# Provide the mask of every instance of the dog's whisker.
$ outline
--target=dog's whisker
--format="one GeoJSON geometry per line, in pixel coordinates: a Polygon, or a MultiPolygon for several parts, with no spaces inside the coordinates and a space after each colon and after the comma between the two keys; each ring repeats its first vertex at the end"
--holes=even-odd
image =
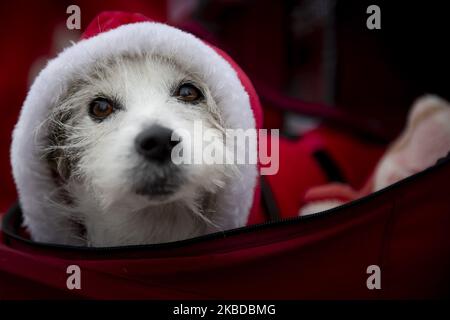
{"type": "Polygon", "coordinates": [[[218,229],[220,228],[219,226],[207,217],[202,213],[202,207],[198,203],[194,202],[189,207],[191,213],[195,216],[199,218],[208,225],[218,229]]]}

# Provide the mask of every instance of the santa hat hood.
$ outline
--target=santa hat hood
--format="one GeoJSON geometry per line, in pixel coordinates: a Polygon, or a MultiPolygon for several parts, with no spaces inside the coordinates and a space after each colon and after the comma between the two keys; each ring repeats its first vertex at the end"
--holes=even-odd
{"type": "MultiPolygon", "coordinates": [[[[26,224],[37,241],[52,241],[47,236],[58,222],[50,223],[48,215],[51,208],[46,199],[56,187],[45,161],[39,151],[38,146],[43,145],[46,138],[45,128],[38,128],[49,116],[50,108],[68,88],[71,79],[81,70],[85,70],[96,61],[115,55],[130,53],[148,53],[169,57],[199,74],[208,85],[214,97],[218,100],[225,124],[228,128],[257,129],[261,127],[262,113],[258,98],[250,81],[233,60],[221,50],[210,45],[192,35],[168,25],[151,21],[143,15],[118,12],[104,12],[95,18],[83,35],[81,41],[69,47],[48,63],[35,80],[23,105],[19,120],[14,131],[11,152],[11,158],[14,176],[26,224]],[[233,93],[225,96],[222,92],[233,93]]],[[[219,210],[226,210],[228,215],[234,218],[234,224],[227,227],[245,224],[252,207],[256,208],[258,200],[257,183],[258,169],[257,165],[239,165],[242,179],[236,179],[220,193],[219,210]]],[[[247,151],[257,153],[257,149],[247,151]]]]}

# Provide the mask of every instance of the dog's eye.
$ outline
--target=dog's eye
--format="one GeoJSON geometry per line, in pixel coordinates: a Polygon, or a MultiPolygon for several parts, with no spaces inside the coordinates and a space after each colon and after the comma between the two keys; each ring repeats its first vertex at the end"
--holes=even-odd
{"type": "Polygon", "coordinates": [[[204,97],[203,96],[200,90],[192,84],[188,83],[187,83],[180,85],[177,89],[175,93],[176,98],[183,101],[188,102],[196,102],[202,99],[204,97]]]}
{"type": "Polygon", "coordinates": [[[110,101],[104,98],[97,98],[90,103],[89,108],[89,112],[91,116],[98,120],[101,120],[107,117],[111,114],[112,114],[114,110],[113,103],[110,101]]]}

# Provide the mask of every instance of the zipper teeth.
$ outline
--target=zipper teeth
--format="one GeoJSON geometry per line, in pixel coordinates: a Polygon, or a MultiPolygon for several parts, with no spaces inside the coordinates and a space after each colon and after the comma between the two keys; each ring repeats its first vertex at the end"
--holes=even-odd
{"type": "Polygon", "coordinates": [[[189,239],[172,242],[155,244],[141,245],[131,245],[112,247],[84,247],[43,243],[35,242],[17,235],[14,231],[16,227],[11,227],[9,222],[11,216],[17,211],[21,211],[19,204],[7,212],[3,220],[2,231],[9,237],[24,243],[49,249],[61,249],[87,253],[118,252],[126,250],[148,250],[171,249],[178,248],[183,245],[188,245],[210,240],[223,238],[266,228],[270,226],[279,227],[306,220],[315,220],[332,214],[337,211],[360,204],[400,186],[405,184],[414,179],[424,175],[441,167],[450,164],[450,156],[435,165],[416,174],[408,177],[404,179],[366,196],[344,204],[327,210],[304,216],[300,216],[284,218],[274,221],[268,221],[261,223],[209,234],[189,239]]]}
{"type": "MultiPolygon", "coordinates": [[[[171,249],[178,248],[183,245],[188,245],[209,240],[224,238],[254,231],[272,226],[279,227],[304,220],[311,220],[332,214],[333,212],[353,204],[359,201],[355,200],[355,201],[347,204],[305,216],[302,216],[283,218],[273,221],[267,221],[260,223],[228,230],[216,232],[189,239],[172,242],[164,243],[141,245],[128,245],[112,247],[86,247],[36,242],[26,238],[24,238],[14,232],[7,229],[7,222],[3,227],[3,232],[9,237],[24,243],[50,249],[59,249],[70,250],[80,252],[92,253],[113,252],[117,253],[123,250],[157,250],[170,248],[171,249]]],[[[22,211],[18,205],[16,209],[12,211],[22,211]]]]}

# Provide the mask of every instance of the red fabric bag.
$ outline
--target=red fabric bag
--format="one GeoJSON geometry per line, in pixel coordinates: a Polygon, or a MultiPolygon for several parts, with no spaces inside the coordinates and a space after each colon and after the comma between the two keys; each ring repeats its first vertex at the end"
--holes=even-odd
{"type": "Polygon", "coordinates": [[[450,286],[450,241],[448,234],[450,223],[450,204],[447,185],[450,178],[450,160],[448,159],[435,166],[374,194],[340,207],[310,216],[248,227],[169,244],[120,248],[84,249],[32,243],[18,233],[20,221],[20,211],[17,207],[10,210],[3,223],[4,231],[0,243],[0,298],[84,298],[107,299],[184,299],[211,298],[246,299],[379,299],[436,298],[448,297],[450,286]],[[81,269],[81,290],[68,290],[66,286],[68,265],[78,265],[81,269]],[[369,265],[378,265],[381,270],[381,290],[369,290],[366,285],[369,265]]]}

